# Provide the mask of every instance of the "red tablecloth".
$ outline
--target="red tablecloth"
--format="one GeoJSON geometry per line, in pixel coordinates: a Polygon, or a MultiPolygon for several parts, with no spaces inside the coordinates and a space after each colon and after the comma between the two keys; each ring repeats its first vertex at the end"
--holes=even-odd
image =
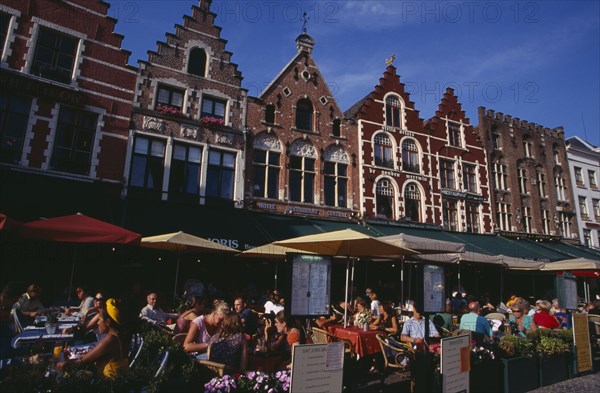
{"type": "Polygon", "coordinates": [[[352,344],[356,354],[362,357],[380,352],[382,351],[376,336],[378,334],[383,334],[383,332],[379,330],[369,330],[365,331],[362,329],[355,327],[330,326],[329,328],[335,336],[344,339],[348,339],[352,344]]]}

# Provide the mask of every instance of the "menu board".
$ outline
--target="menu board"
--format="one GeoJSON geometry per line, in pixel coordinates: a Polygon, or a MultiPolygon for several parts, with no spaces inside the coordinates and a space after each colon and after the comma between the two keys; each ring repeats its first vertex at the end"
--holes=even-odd
{"type": "Polygon", "coordinates": [[[290,315],[300,317],[314,317],[318,316],[329,315],[330,309],[331,256],[327,256],[290,253],[288,255],[288,261],[291,261],[291,282],[290,315]]]}
{"type": "Polygon", "coordinates": [[[470,334],[466,334],[443,339],[441,341],[441,360],[440,364],[443,381],[442,393],[449,393],[469,392],[470,354],[470,334]]]}
{"type": "Polygon", "coordinates": [[[291,371],[290,393],[303,393],[342,392],[343,386],[344,343],[340,342],[325,344],[316,344],[296,345],[293,350],[291,371]]]}
{"type": "Polygon", "coordinates": [[[436,313],[444,310],[445,305],[444,294],[445,290],[444,285],[444,267],[433,265],[424,265],[423,270],[423,286],[424,296],[423,300],[424,312],[436,313]]]}
{"type": "Polygon", "coordinates": [[[556,285],[557,297],[558,297],[560,306],[566,309],[572,310],[576,310],[578,308],[577,287],[577,282],[575,276],[568,272],[563,272],[562,276],[556,277],[556,285]]]}
{"type": "Polygon", "coordinates": [[[577,368],[578,372],[590,371],[593,367],[592,360],[592,356],[590,344],[590,336],[588,324],[588,314],[581,314],[575,313],[572,315],[573,319],[573,328],[574,342],[576,350],[577,368]]]}

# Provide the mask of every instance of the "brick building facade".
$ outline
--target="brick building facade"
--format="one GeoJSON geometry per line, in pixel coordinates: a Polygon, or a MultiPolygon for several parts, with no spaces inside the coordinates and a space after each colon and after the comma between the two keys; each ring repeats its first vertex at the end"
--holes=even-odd
{"type": "Polygon", "coordinates": [[[242,207],[244,162],[246,90],[241,87],[242,75],[231,61],[232,53],[225,50],[226,41],[220,37],[221,28],[213,24],[217,15],[210,11],[210,0],[202,0],[198,6],[192,6],[192,16],[185,15],[183,23],[175,25],[175,33],[166,33],[166,41],[158,43],[157,51],[148,51],[148,61],[139,61],[139,67],[127,158],[128,164],[124,172],[128,205],[144,200],[165,201],[190,206],[207,205],[229,207],[242,207]]]}
{"type": "Polygon", "coordinates": [[[488,162],[492,188],[491,197],[492,209],[494,216],[495,229],[504,235],[537,238],[562,237],[566,239],[575,239],[578,235],[574,201],[564,138],[564,130],[560,127],[551,129],[497,112],[480,107],[478,111],[479,123],[477,130],[482,141],[487,150],[488,162]]]}
{"type": "Polygon", "coordinates": [[[6,211],[18,218],[29,219],[71,213],[78,211],[115,221],[119,218],[119,198],[122,182],[130,116],[134,94],[136,71],[127,65],[129,53],[121,48],[122,36],[114,32],[116,20],[107,16],[108,4],[102,1],[76,0],[69,1],[3,0],[0,6],[0,47],[1,51],[0,72],[0,182],[2,186],[0,205],[6,211]]]}
{"type": "Polygon", "coordinates": [[[433,163],[433,172],[432,193],[433,204],[436,208],[436,223],[441,223],[445,230],[475,233],[490,233],[493,227],[490,207],[488,173],[485,150],[478,134],[471,125],[455,95],[453,90],[448,87],[434,116],[425,123],[424,130],[427,134],[430,159],[433,163]]]}
{"type": "Polygon", "coordinates": [[[357,166],[357,146],[354,131],[348,125],[311,54],[315,41],[305,31],[296,38],[297,53],[272,81],[260,96],[248,100],[248,120],[249,140],[246,166],[247,170],[245,199],[247,208],[268,212],[345,220],[353,217],[358,209],[358,196],[355,184],[358,177],[357,166]]]}
{"type": "Polygon", "coordinates": [[[430,193],[434,176],[428,152],[428,136],[423,133],[423,125],[418,112],[396,73],[396,68],[390,64],[371,93],[344,113],[357,126],[358,142],[360,147],[359,160],[360,211],[364,219],[387,221],[406,221],[433,224],[438,223],[436,211],[430,193]]]}

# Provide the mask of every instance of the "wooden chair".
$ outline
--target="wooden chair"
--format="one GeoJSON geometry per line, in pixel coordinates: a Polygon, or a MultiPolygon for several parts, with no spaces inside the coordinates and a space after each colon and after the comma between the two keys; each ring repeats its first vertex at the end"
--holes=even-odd
{"type": "Polygon", "coordinates": [[[209,370],[211,372],[216,375],[220,377],[223,377],[227,372],[227,368],[225,364],[221,363],[214,362],[207,360],[198,360],[199,364],[203,366],[209,370]]]}
{"type": "Polygon", "coordinates": [[[315,327],[314,327],[310,329],[311,332],[311,336],[313,343],[318,344],[325,344],[329,343],[328,334],[328,332],[322,329],[315,327]]]}
{"type": "MultiPolygon", "coordinates": [[[[415,352],[411,345],[394,340],[379,333],[376,337],[381,348],[384,361],[384,367],[381,380],[382,385],[387,376],[393,373],[399,375],[402,381],[412,381],[412,368],[415,358],[415,352]]],[[[411,385],[411,392],[412,390],[412,383],[411,385]]]]}

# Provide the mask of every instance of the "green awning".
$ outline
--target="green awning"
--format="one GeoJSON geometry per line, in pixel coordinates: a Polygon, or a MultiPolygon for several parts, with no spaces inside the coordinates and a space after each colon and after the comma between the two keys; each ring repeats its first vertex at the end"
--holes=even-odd
{"type": "Polygon", "coordinates": [[[540,243],[535,243],[538,245],[561,253],[567,255],[567,257],[563,259],[578,258],[586,258],[594,260],[595,259],[600,260],[600,252],[594,252],[594,250],[585,247],[577,246],[561,242],[542,242],[540,243]]]}

